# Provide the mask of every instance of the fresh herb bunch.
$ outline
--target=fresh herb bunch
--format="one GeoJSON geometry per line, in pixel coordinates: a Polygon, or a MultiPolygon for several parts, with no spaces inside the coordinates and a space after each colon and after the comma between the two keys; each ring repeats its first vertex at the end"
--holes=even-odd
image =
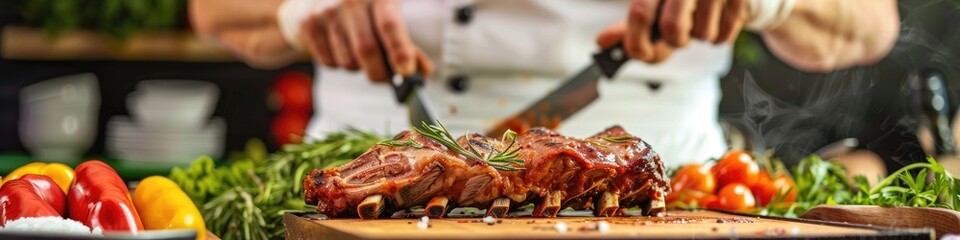
{"type": "MultiPolygon", "coordinates": [[[[758,212],[759,214],[789,217],[798,217],[814,206],[821,205],[867,205],[921,207],[935,207],[956,210],[960,210],[960,181],[952,176],[938,163],[932,158],[928,158],[928,163],[915,163],[902,168],[882,180],[875,186],[870,186],[866,178],[862,176],[854,177],[856,187],[851,187],[847,184],[846,172],[843,167],[836,163],[825,161],[816,156],[811,156],[802,160],[792,171],[798,192],[796,202],[792,204],[771,204],[758,212]]],[[[778,196],[771,202],[777,202],[778,196]]]]}
{"type": "Polygon", "coordinates": [[[339,166],[357,157],[374,145],[383,141],[386,137],[355,129],[331,134],[321,140],[315,142],[285,145],[281,150],[273,154],[267,155],[262,143],[249,143],[244,153],[235,155],[223,166],[214,167],[213,160],[207,157],[198,158],[188,169],[174,169],[171,173],[171,178],[181,186],[201,208],[208,230],[224,239],[282,239],[284,232],[281,218],[286,211],[309,210],[304,201],[302,181],[309,170],[316,168],[323,169],[339,166]]]}
{"type": "Polygon", "coordinates": [[[881,181],[875,186],[871,187],[865,177],[859,176],[855,177],[859,190],[851,203],[865,205],[924,207],[935,207],[956,210],[960,210],[960,182],[948,173],[941,164],[937,163],[932,157],[927,157],[927,163],[915,163],[900,169],[881,181]],[[916,177],[910,172],[919,170],[916,177]]]}
{"type": "Polygon", "coordinates": [[[37,26],[42,26],[50,36],[55,36],[63,31],[77,28],[90,29],[105,32],[117,39],[124,39],[136,30],[165,30],[186,27],[187,0],[83,0],[30,0],[21,2],[19,7],[26,23],[37,26]]]}
{"type": "Polygon", "coordinates": [[[487,154],[483,154],[474,148],[472,144],[466,144],[468,148],[461,146],[443,124],[438,120],[438,125],[436,126],[423,122],[420,127],[414,128],[418,133],[434,140],[465,157],[480,161],[486,162],[497,170],[506,171],[515,171],[522,168],[523,164],[523,160],[519,159],[518,155],[520,148],[516,144],[516,131],[508,130],[502,135],[501,143],[510,143],[501,151],[492,148],[487,154]]]}

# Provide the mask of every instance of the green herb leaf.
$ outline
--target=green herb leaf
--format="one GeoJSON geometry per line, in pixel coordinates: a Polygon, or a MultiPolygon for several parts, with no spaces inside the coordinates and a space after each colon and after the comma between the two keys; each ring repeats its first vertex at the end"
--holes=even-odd
{"type": "Polygon", "coordinates": [[[616,136],[606,136],[601,138],[604,140],[613,143],[623,143],[633,138],[629,135],[618,135],[616,136]]]}
{"type": "Polygon", "coordinates": [[[438,120],[438,126],[431,125],[423,121],[420,127],[414,128],[418,133],[434,140],[449,149],[467,158],[485,162],[496,169],[503,171],[515,171],[522,168],[524,161],[518,158],[519,146],[516,146],[516,133],[509,130],[505,132],[501,140],[501,144],[506,142],[510,143],[501,151],[492,148],[486,155],[482,154],[474,148],[472,144],[467,144],[467,149],[460,145],[445,126],[438,120]]]}

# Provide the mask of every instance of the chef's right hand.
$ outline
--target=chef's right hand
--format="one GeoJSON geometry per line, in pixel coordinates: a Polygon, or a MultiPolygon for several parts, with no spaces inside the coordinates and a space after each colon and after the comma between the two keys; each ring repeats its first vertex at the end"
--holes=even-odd
{"type": "Polygon", "coordinates": [[[300,40],[316,61],[328,67],[363,71],[371,81],[386,82],[393,76],[388,76],[385,64],[389,62],[396,73],[405,76],[412,75],[418,71],[425,75],[431,74],[433,66],[426,54],[412,42],[405,26],[399,4],[396,0],[320,0],[315,6],[311,14],[301,27],[300,40]],[[381,43],[385,52],[380,49],[381,43]]]}

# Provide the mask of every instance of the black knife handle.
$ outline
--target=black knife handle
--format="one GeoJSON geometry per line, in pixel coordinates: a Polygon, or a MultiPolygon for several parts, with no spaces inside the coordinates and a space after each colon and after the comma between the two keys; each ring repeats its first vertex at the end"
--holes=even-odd
{"type": "Polygon", "coordinates": [[[941,72],[935,69],[928,69],[919,73],[918,80],[914,86],[919,103],[923,122],[927,125],[929,129],[934,142],[934,152],[937,156],[946,155],[954,155],[957,153],[956,144],[952,131],[949,101],[946,83],[944,76],[941,72]]]}
{"type": "Polygon", "coordinates": [[[415,88],[424,85],[424,80],[423,76],[419,71],[410,76],[402,76],[395,73],[389,60],[388,52],[381,43],[379,47],[383,56],[385,71],[389,79],[388,80],[394,90],[396,98],[399,103],[405,103],[412,94],[415,88]]]}
{"type": "Polygon", "coordinates": [[[396,98],[399,103],[405,103],[412,94],[415,88],[424,84],[423,75],[418,72],[410,76],[406,76],[394,75],[390,65],[386,65],[388,76],[391,76],[390,83],[394,90],[396,98]]]}
{"type": "MultiPolygon", "coordinates": [[[[595,63],[608,79],[612,79],[616,73],[630,58],[623,49],[623,43],[621,42],[613,46],[593,55],[595,63]]],[[[663,8],[661,3],[654,18],[655,19],[650,29],[650,41],[655,42],[662,39],[661,32],[659,29],[659,17],[663,8]]]]}

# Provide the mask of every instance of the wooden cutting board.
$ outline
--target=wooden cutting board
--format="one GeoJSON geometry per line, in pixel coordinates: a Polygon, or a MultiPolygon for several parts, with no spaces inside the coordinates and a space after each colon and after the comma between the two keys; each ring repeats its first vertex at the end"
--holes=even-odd
{"type": "Polygon", "coordinates": [[[821,221],[759,217],[708,211],[672,211],[665,217],[641,217],[637,216],[602,218],[588,216],[589,212],[562,212],[562,217],[548,218],[510,217],[498,220],[492,225],[485,223],[478,217],[459,217],[429,220],[429,229],[417,228],[418,217],[371,220],[349,219],[329,219],[320,214],[298,213],[287,213],[284,218],[287,239],[628,239],[701,238],[815,238],[819,237],[870,238],[931,239],[933,232],[929,229],[890,229],[821,221]],[[610,227],[608,232],[600,232],[595,228],[601,220],[607,222],[610,227]],[[563,222],[568,228],[564,233],[556,230],[557,222],[563,222]]]}

